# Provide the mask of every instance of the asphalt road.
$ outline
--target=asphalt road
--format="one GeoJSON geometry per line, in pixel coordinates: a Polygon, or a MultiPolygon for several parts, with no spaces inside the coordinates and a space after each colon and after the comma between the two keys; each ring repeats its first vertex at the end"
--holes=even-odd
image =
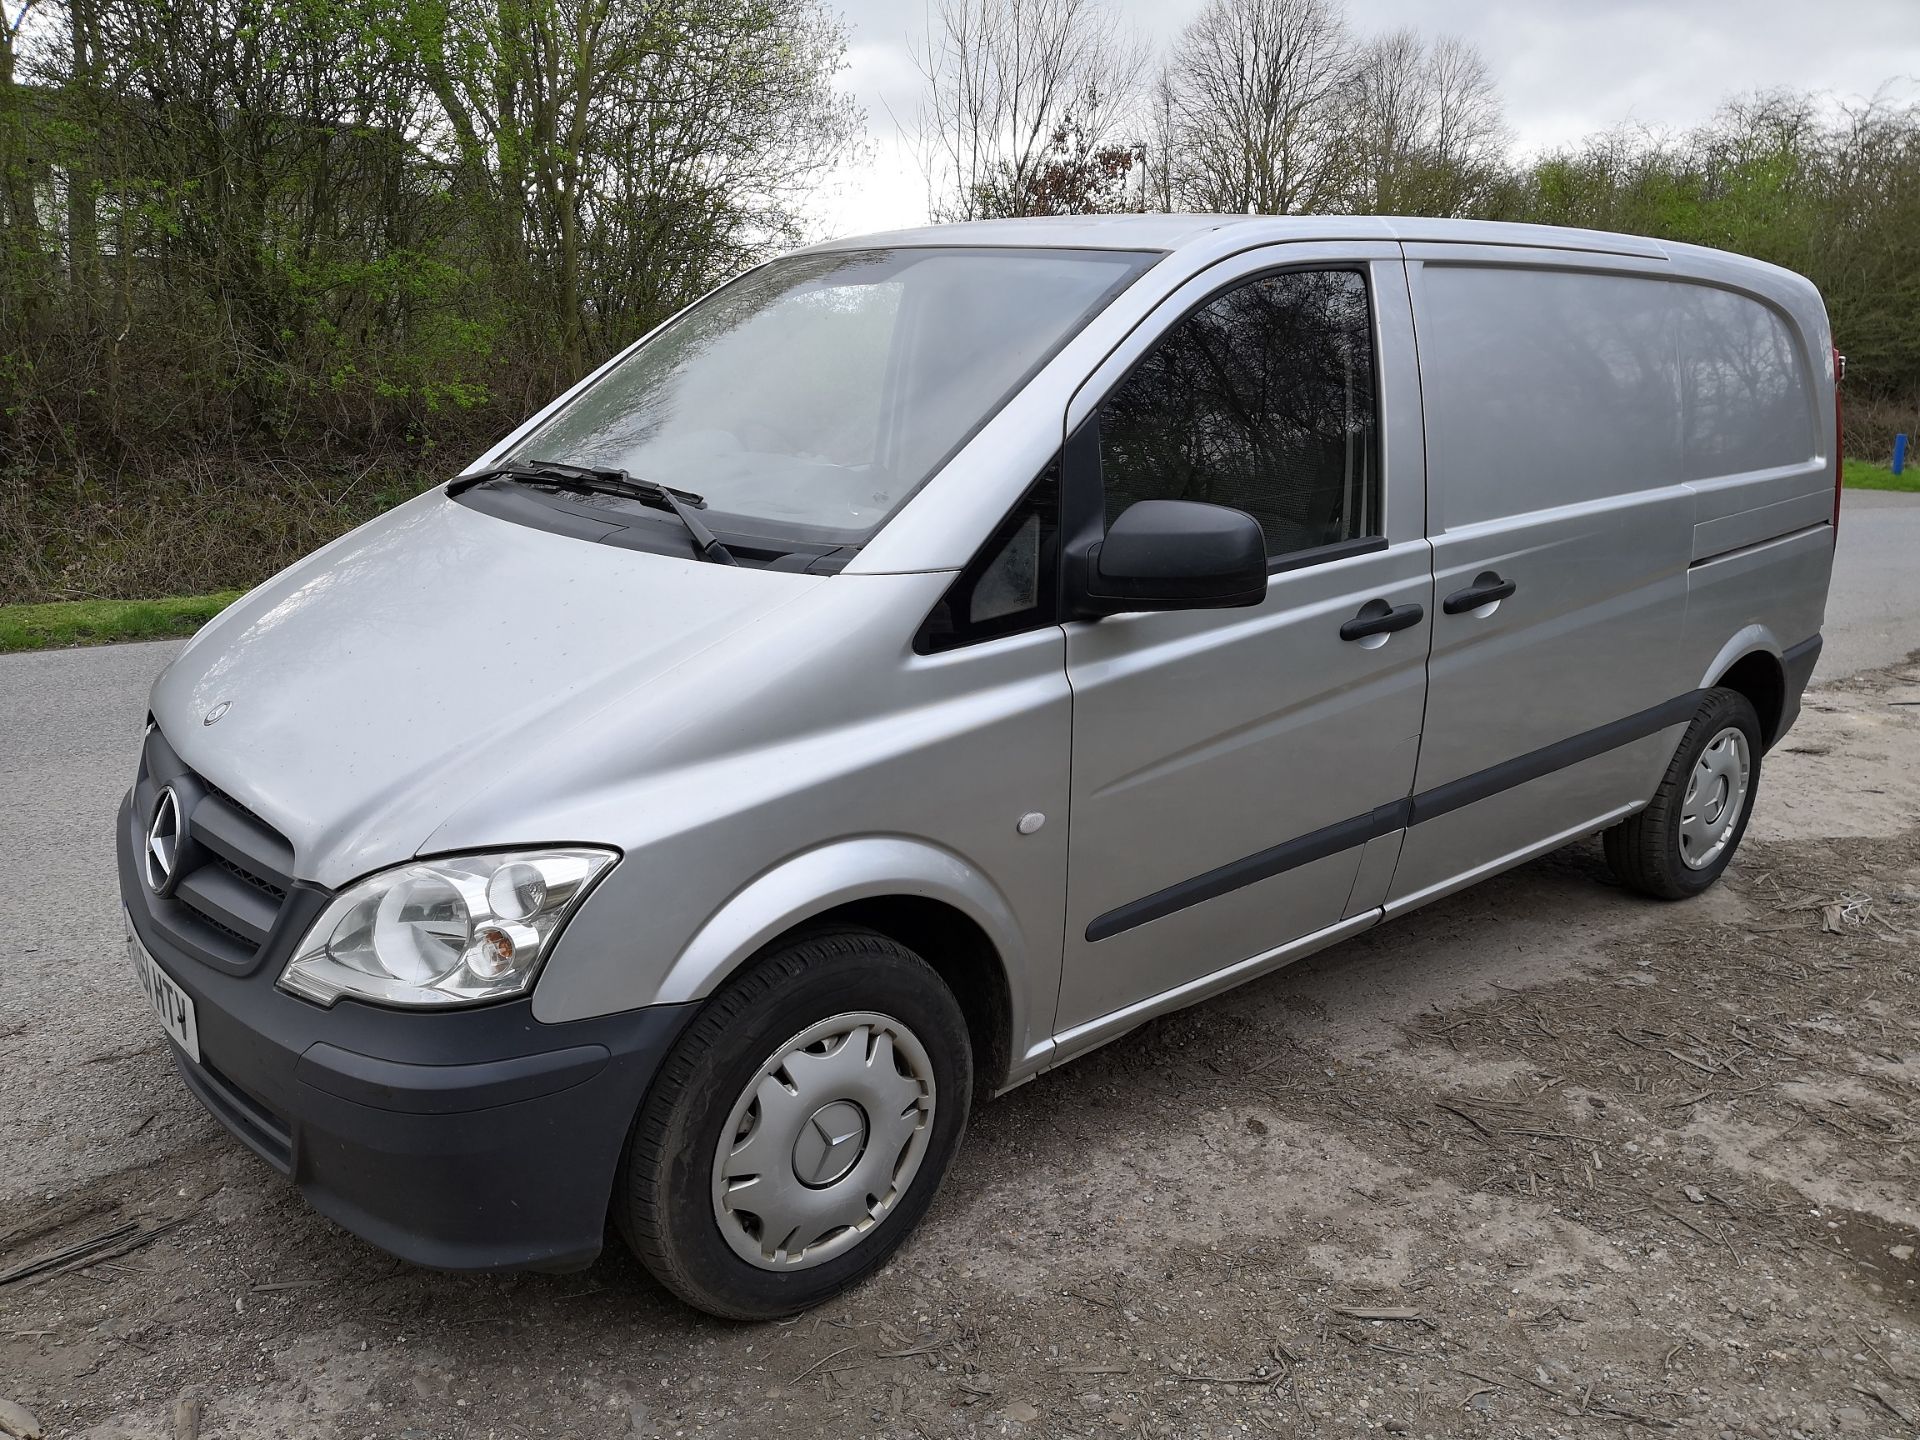
{"type": "Polygon", "coordinates": [[[1896,662],[1920,645],[1920,494],[1854,490],[1844,497],[1837,558],[1824,629],[1825,643],[1815,680],[1828,682],[1896,662]]]}
{"type": "MultiPolygon", "coordinates": [[[[0,657],[0,774],[8,800],[7,821],[0,825],[0,933],[11,942],[0,980],[0,1213],[16,1200],[47,1196],[165,1152],[198,1117],[183,1097],[109,1083],[115,1065],[161,1051],[160,1033],[139,1004],[126,966],[112,858],[114,809],[135,772],[147,687],[178,645],[165,642],[0,657]]],[[[1920,495],[1856,492],[1846,499],[1818,680],[1829,682],[1895,661],[1920,645],[1920,495]]]]}

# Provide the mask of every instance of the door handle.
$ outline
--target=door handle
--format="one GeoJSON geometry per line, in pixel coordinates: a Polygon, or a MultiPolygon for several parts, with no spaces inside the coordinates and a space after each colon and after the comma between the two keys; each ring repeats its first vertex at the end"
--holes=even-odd
{"type": "Polygon", "coordinates": [[[1424,618],[1424,608],[1418,602],[1395,607],[1379,598],[1367,602],[1355,616],[1340,626],[1340,638],[1345,641],[1355,641],[1374,636],[1383,636],[1418,624],[1424,618]]]}
{"type": "Polygon", "coordinates": [[[1514,594],[1517,588],[1516,582],[1501,578],[1496,572],[1488,571],[1478,575],[1470,586],[1456,591],[1445,597],[1442,606],[1444,614],[1453,615],[1473,610],[1485,605],[1505,600],[1514,594]]]}

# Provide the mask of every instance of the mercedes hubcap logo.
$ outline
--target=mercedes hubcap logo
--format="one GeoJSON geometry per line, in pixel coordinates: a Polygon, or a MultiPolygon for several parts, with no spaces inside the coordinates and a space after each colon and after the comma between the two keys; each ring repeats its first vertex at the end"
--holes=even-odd
{"type": "Polygon", "coordinates": [[[146,835],[145,862],[146,877],[150,887],[156,894],[163,894],[172,878],[178,856],[181,833],[180,806],[174,790],[170,786],[162,790],[146,835]]]}
{"type": "Polygon", "coordinates": [[[819,1109],[803,1126],[794,1146],[793,1161],[795,1175],[803,1184],[817,1188],[834,1183],[851,1171],[864,1150],[868,1127],[865,1115],[858,1106],[848,1101],[835,1101],[819,1109]]]}

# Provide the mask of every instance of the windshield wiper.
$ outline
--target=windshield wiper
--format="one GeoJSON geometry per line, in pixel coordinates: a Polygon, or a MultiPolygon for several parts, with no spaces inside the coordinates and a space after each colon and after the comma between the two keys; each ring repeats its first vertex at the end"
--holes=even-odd
{"type": "Polygon", "coordinates": [[[700,558],[728,565],[738,565],[738,561],[697,515],[695,507],[705,507],[705,498],[693,492],[672,488],[655,481],[632,476],[624,470],[612,467],[591,467],[546,460],[506,463],[460,477],[449,484],[447,492],[451,496],[489,479],[504,479],[585,493],[608,494],[662,507],[674,515],[687,531],[700,558]]]}

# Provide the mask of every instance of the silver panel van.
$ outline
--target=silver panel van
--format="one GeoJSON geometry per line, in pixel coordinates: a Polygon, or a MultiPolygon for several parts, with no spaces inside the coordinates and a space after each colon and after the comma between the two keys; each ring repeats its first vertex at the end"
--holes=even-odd
{"type": "Polygon", "coordinates": [[[1840,477],[1835,355],[1820,295],[1801,277],[1733,255],[1617,235],[1432,220],[1136,216],[947,226],[836,242],[770,261],[718,289],[560,396],[458,476],[293,565],[207,625],[155,683],[141,768],[117,821],[130,954],[189,1090],[327,1216],[399,1257],[448,1269],[587,1265],[611,1222],[667,1288],[713,1314],[767,1318],[817,1303],[878,1267],[918,1221],[957,1152],[971,1105],[1142,1024],[1596,831],[1623,885],[1671,901],[1710,886],[1739,848],[1768,750],[1793,722],[1820,647],[1840,477]]]}

